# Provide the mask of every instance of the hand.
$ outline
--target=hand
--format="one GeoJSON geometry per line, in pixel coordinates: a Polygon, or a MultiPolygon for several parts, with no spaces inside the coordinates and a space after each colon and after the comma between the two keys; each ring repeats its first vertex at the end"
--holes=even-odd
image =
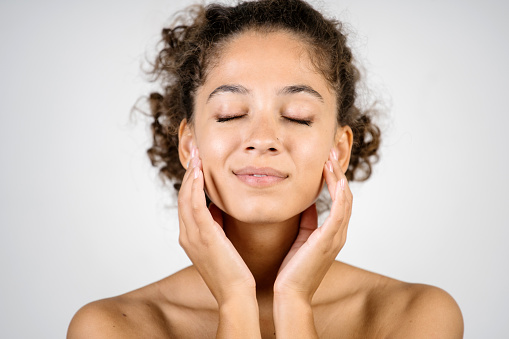
{"type": "Polygon", "coordinates": [[[345,244],[348,225],[351,213],[353,198],[345,177],[337,160],[336,150],[332,149],[328,160],[324,166],[324,175],[332,201],[331,212],[321,227],[317,229],[317,213],[315,203],[301,214],[299,233],[293,245],[281,265],[274,287],[275,298],[298,298],[302,301],[310,304],[314,294],[339,252],[345,244]]]}
{"type": "Polygon", "coordinates": [[[222,227],[222,211],[213,204],[207,210],[204,192],[204,180],[201,163],[197,150],[194,146],[192,153],[193,157],[189,164],[181,185],[178,200],[179,225],[180,229],[179,242],[218,302],[219,306],[234,298],[239,296],[243,297],[255,295],[255,281],[253,276],[243,260],[228,238],[226,237],[222,227]]]}

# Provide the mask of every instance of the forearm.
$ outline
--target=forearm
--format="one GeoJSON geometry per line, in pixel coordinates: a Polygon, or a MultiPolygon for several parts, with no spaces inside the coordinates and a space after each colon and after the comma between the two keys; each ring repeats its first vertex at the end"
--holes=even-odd
{"type": "Polygon", "coordinates": [[[276,337],[284,339],[289,338],[302,338],[309,339],[318,338],[314,322],[314,318],[312,308],[310,302],[297,298],[279,297],[275,296],[274,301],[274,318],[276,333],[276,337]]]}
{"type": "Polygon", "coordinates": [[[261,335],[259,319],[259,311],[256,296],[236,298],[222,304],[219,308],[219,323],[216,338],[233,338],[260,339],[261,335]]]}

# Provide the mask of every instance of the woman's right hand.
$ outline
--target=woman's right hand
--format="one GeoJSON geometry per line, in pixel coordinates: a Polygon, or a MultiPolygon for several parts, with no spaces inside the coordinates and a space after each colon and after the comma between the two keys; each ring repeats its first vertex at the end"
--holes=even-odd
{"type": "Polygon", "coordinates": [[[204,178],[197,148],[193,146],[192,157],[182,182],[178,199],[178,208],[180,235],[179,242],[207,285],[220,307],[230,301],[256,298],[255,280],[249,269],[231,242],[226,236],[223,230],[221,210],[213,204],[207,209],[204,191],[204,178]]]}

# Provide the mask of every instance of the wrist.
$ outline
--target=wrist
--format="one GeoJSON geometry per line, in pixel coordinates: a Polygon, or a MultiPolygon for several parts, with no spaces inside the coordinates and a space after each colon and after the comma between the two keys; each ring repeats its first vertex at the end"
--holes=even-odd
{"type": "Polygon", "coordinates": [[[290,304],[297,304],[298,306],[311,305],[312,297],[313,299],[314,292],[303,291],[299,291],[295,289],[283,289],[285,290],[274,288],[274,304],[279,304],[283,305],[290,304]]]}
{"type": "Polygon", "coordinates": [[[231,295],[223,299],[219,302],[218,300],[218,306],[220,311],[228,312],[235,309],[242,308],[254,309],[258,310],[258,305],[257,301],[256,294],[252,295],[248,294],[234,294],[236,295],[231,295]]]}
{"type": "Polygon", "coordinates": [[[253,297],[246,295],[242,295],[229,298],[219,305],[219,324],[216,338],[261,338],[259,318],[259,310],[256,295],[253,297]]]}
{"type": "Polygon", "coordinates": [[[273,308],[276,333],[276,337],[291,338],[318,338],[314,323],[313,311],[310,300],[307,298],[295,296],[281,295],[275,296],[273,308]]]}
{"type": "Polygon", "coordinates": [[[275,294],[274,297],[273,311],[275,316],[278,314],[297,314],[295,313],[304,314],[312,314],[312,308],[310,299],[306,297],[298,295],[287,295],[275,294]]]}
{"type": "Polygon", "coordinates": [[[216,296],[216,300],[218,304],[219,310],[223,307],[234,307],[237,305],[242,305],[243,303],[248,304],[253,304],[257,305],[256,290],[255,288],[248,288],[234,289],[230,288],[219,296],[216,296]]]}

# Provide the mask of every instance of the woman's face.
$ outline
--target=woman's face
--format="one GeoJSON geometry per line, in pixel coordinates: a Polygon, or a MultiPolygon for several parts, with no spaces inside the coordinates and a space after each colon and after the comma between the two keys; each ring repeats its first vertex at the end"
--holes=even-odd
{"type": "Polygon", "coordinates": [[[336,138],[336,100],[325,79],[312,64],[305,45],[286,32],[263,33],[248,31],[235,38],[225,46],[202,86],[198,90],[195,97],[195,116],[191,132],[202,162],[206,188],[209,198],[222,210],[236,219],[247,223],[270,223],[284,221],[300,213],[316,201],[323,185],[322,172],[336,138]]]}

